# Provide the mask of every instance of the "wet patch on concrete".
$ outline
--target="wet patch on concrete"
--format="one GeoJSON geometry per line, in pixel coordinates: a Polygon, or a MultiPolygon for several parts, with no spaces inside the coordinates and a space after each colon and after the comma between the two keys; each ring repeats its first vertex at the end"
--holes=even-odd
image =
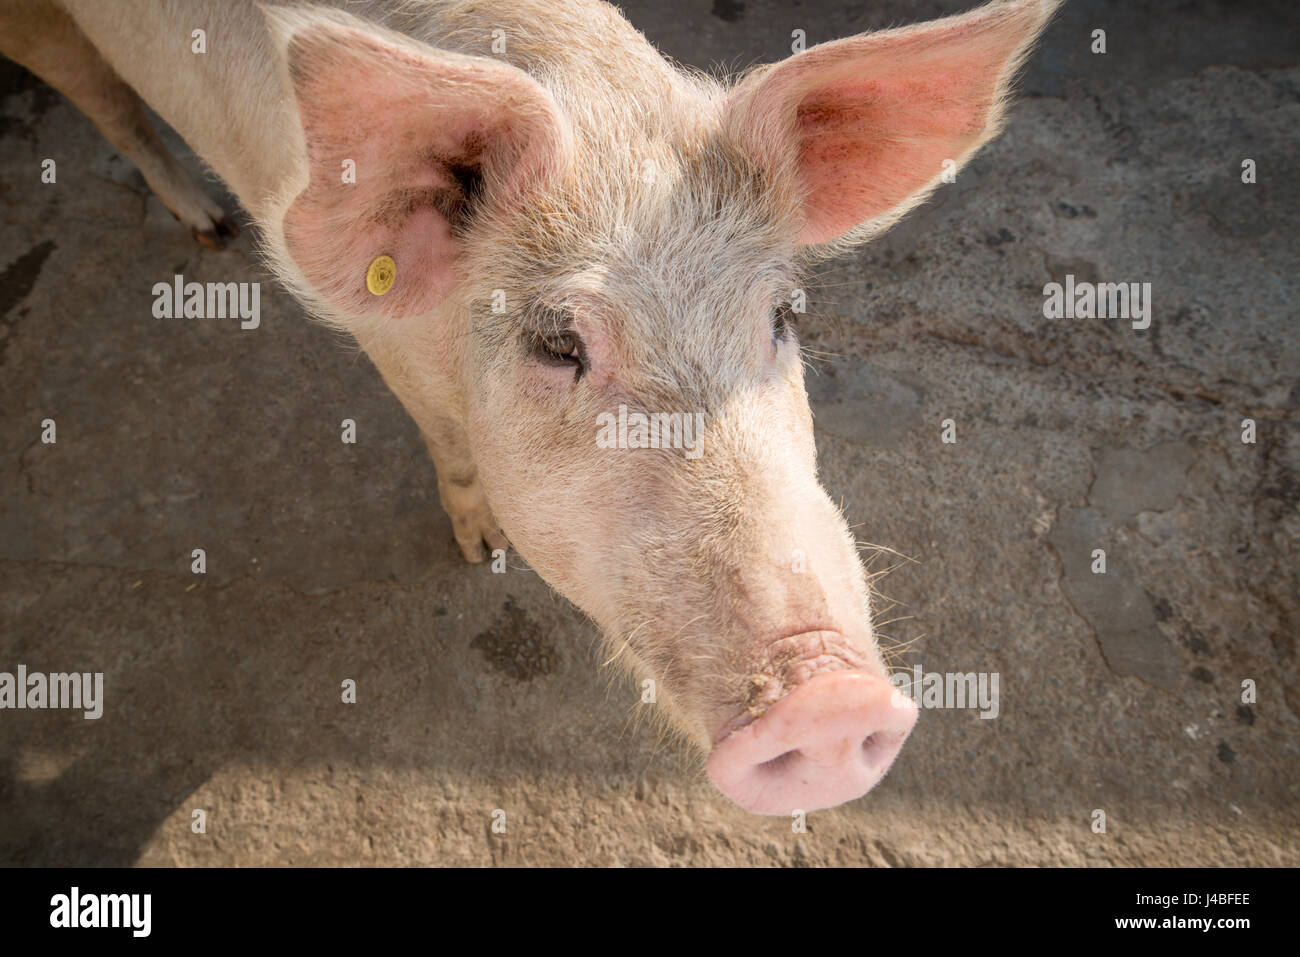
{"type": "Polygon", "coordinates": [[[479,633],[471,642],[471,646],[478,650],[490,668],[516,681],[526,681],[553,673],[558,667],[559,657],[555,648],[547,639],[541,625],[511,598],[503,602],[503,611],[491,628],[479,633]]]}
{"type": "Polygon", "coordinates": [[[1048,538],[1064,569],[1063,587],[1075,610],[1093,629],[1106,664],[1117,674],[1137,677],[1167,691],[1174,691],[1179,682],[1178,652],[1159,630],[1156,613],[1149,596],[1138,583],[1138,570],[1129,565],[1121,552],[1109,544],[1110,528],[1097,510],[1090,508],[1064,508],[1048,538]],[[1096,548],[1104,548],[1106,555],[1106,572],[1100,574],[1092,572],[1096,548]]]}
{"type": "Polygon", "coordinates": [[[0,55],[0,136],[20,136],[28,140],[35,139],[35,125],[61,97],[58,93],[20,65],[0,55]],[[25,99],[29,105],[26,109],[16,108],[16,101],[25,99]]]}
{"type": "Polygon", "coordinates": [[[10,310],[28,295],[39,277],[44,262],[57,245],[52,241],[46,240],[33,247],[9,264],[0,275],[0,318],[6,317],[10,310]]]}
{"type": "Polygon", "coordinates": [[[9,337],[14,323],[26,310],[10,315],[12,309],[25,299],[35,285],[45,261],[57,245],[52,241],[46,240],[33,247],[9,264],[0,275],[0,366],[5,362],[9,337]]]}
{"type": "Polygon", "coordinates": [[[1116,448],[1103,449],[1095,456],[1096,473],[1089,495],[1089,503],[1113,523],[1125,523],[1143,511],[1163,511],[1173,508],[1186,483],[1188,469],[1195,460],[1197,452],[1185,443],[1165,443],[1147,450],[1116,448]]]}
{"type": "MultiPolygon", "coordinates": [[[[1117,674],[1137,677],[1167,691],[1173,691],[1180,681],[1180,651],[1158,627],[1175,616],[1169,600],[1154,597],[1140,585],[1143,576],[1122,528],[1141,516],[1174,508],[1187,483],[1187,471],[1196,458],[1196,450],[1184,443],[1163,443],[1149,449],[1105,448],[1094,454],[1095,470],[1086,508],[1062,508],[1058,522],[1047,538],[1065,570],[1062,586],[1076,612],[1092,627],[1107,665],[1117,674]],[[1104,572],[1098,572],[1097,548],[1104,551],[1104,572]]],[[[1189,673],[1194,680],[1206,681],[1209,670],[1199,665],[1189,673]]]]}

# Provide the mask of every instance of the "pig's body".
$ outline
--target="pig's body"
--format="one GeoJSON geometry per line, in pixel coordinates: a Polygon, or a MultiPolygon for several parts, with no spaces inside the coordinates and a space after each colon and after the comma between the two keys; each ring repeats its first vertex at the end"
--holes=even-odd
{"type": "Polygon", "coordinates": [[[65,90],[140,167],[159,197],[205,241],[216,242],[229,225],[163,152],[127,87],[136,89],[226,181],[258,222],[275,272],[319,316],[355,336],[423,431],[458,543],[471,561],[509,540],[547,580],[591,615],[608,635],[614,659],[656,682],[657,712],[707,750],[711,778],[744,807],[769,814],[826,807],[861,795],[882,777],[916,719],[911,700],[893,694],[872,632],[866,580],[845,522],[816,480],[815,448],[799,353],[783,309],[806,262],[884,230],[996,132],[1008,79],[1055,4],[1015,0],[935,24],[827,43],[729,84],[673,68],[611,7],[599,2],[381,2],[258,8],[246,0],[20,0],[0,16],[0,48],[65,90]],[[624,408],[707,423],[695,449],[607,447],[597,425],[624,408]],[[379,263],[394,265],[392,286],[370,283],[379,263]],[[206,31],[206,53],[192,52],[193,30],[206,31]]]}

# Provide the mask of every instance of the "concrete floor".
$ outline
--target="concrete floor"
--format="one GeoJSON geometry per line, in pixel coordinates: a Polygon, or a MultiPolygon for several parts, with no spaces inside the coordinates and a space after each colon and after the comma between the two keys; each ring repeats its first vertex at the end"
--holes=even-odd
{"type": "MultiPolygon", "coordinates": [[[[933,201],[879,241],[821,272],[803,338],[824,357],[811,384],[824,482],[865,539],[912,557],[882,583],[903,619],[883,629],[925,670],[999,672],[1002,715],[927,710],[889,778],[865,800],[811,817],[808,833],[738,811],[710,787],[698,757],[663,743],[637,714],[637,689],[602,669],[596,630],[524,566],[499,576],[460,561],[419,434],[365,358],[310,321],[257,263],[248,234],[222,253],[198,248],[82,115],[37,81],[5,62],[0,84],[0,669],[105,671],[109,707],[98,722],[65,712],[0,711],[0,864],[478,864],[1300,864],[1297,504],[1300,500],[1296,305],[1298,79],[1291,3],[1193,0],[1159,21],[1125,0],[1073,0],[1058,17],[1028,71],[1006,132],[933,201]],[[263,329],[151,319],[150,284],[176,271],[196,280],[263,280],[263,329]],[[1042,286],[1065,277],[1153,284],[1152,328],[1105,320],[1043,320],[1042,286]],[[58,157],[59,187],[38,185],[40,159],[58,157]],[[357,446],[337,440],[342,417],[362,425],[357,446]],[[191,576],[189,552],[207,548],[208,576],[191,576]],[[342,678],[359,681],[357,705],[338,702],[342,678]],[[958,422],[957,445],[937,442],[943,418],[958,422]],[[58,445],[38,442],[45,417],[58,421],[58,445]],[[1109,53],[1090,54],[1090,32],[1107,29],[1109,53]],[[1257,160],[1258,183],[1240,182],[1241,159],[1257,160]],[[1107,575],[1088,569],[1095,547],[1107,550],[1107,575]],[[1240,441],[1242,418],[1257,420],[1257,444],[1240,441]],[[193,810],[206,811],[206,834],[192,833],[193,810]],[[1256,683],[1258,701],[1241,703],[1244,679],[1256,683]],[[1093,809],[1106,811],[1106,833],[1092,832],[1093,809]],[[496,808],[506,810],[506,834],[491,831],[496,808]]],[[[635,1],[626,12],[665,52],[696,66],[777,59],[797,26],[815,41],[961,10],[961,0],[635,1]]]]}

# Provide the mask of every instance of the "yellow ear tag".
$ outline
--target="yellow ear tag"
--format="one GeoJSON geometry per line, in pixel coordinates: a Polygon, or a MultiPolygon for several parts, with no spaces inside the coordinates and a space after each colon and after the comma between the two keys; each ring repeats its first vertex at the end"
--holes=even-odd
{"type": "Polygon", "coordinates": [[[395,282],[396,270],[396,263],[389,255],[381,255],[373,260],[369,266],[366,275],[366,285],[369,292],[379,297],[389,291],[395,282]]]}

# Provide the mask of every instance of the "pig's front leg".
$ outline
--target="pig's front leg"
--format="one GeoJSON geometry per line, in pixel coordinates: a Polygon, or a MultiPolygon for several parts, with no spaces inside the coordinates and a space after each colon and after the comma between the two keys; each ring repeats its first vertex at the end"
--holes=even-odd
{"type": "Polygon", "coordinates": [[[462,425],[445,422],[434,428],[422,429],[437,475],[438,489],[442,505],[451,520],[455,538],[466,560],[472,563],[482,562],[487,556],[489,549],[508,549],[508,540],[498,526],[484,494],[462,425]]]}
{"type": "Polygon", "coordinates": [[[411,356],[448,355],[447,349],[417,336],[407,338],[391,335],[392,330],[382,327],[358,335],[358,340],[389,388],[419,427],[435,467],[441,503],[452,522],[454,536],[465,558],[472,563],[483,562],[489,549],[508,548],[508,539],[501,531],[484,494],[463,421],[462,403],[458,401],[454,375],[447,369],[412,362],[411,356]]]}

